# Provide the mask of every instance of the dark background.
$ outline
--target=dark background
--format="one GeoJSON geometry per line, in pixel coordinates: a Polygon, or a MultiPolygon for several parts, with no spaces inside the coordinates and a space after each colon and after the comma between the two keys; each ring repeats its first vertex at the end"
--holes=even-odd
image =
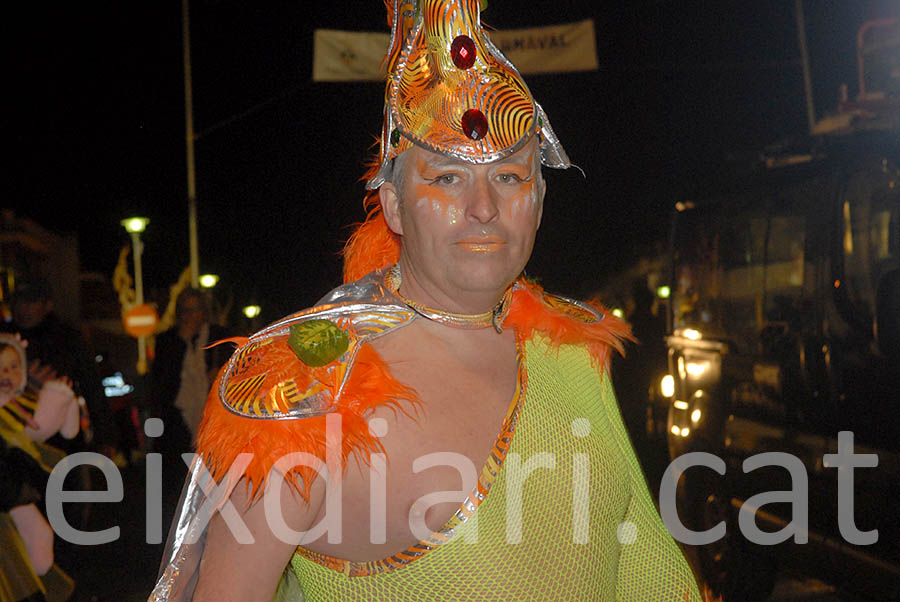
{"type": "MultiPolygon", "coordinates": [[[[675,202],[702,193],[706,185],[758,155],[763,146],[807,131],[793,0],[634,0],[630,2],[491,0],[482,20],[502,29],[595,19],[600,69],[594,72],[525,76],[573,161],[587,173],[547,171],[550,189],[530,273],[539,276],[548,290],[585,297],[664,239],[670,210],[675,202]]],[[[346,2],[193,0],[191,7],[193,69],[201,271],[220,273],[222,293],[233,293],[236,307],[253,300],[263,306],[265,321],[309,305],[340,281],[340,250],[351,223],[362,219],[363,165],[381,128],[383,87],[376,83],[312,83],[313,29],[387,30],[380,0],[346,2]]],[[[130,242],[119,221],[136,213],[150,218],[143,261],[148,298],[164,303],[166,291],[188,264],[181,18],[180,0],[85,0],[78,2],[35,1],[3,5],[3,79],[0,133],[4,149],[0,204],[51,229],[79,234],[82,269],[112,275],[119,249],[130,242]]],[[[79,600],[143,600],[152,585],[162,548],[144,543],[143,470],[125,471],[127,500],[93,512],[94,529],[122,524],[122,539],[114,545],[69,550],[59,562],[81,582],[79,600]]],[[[897,0],[805,0],[805,10],[817,116],[834,109],[841,82],[856,96],[855,36],[866,19],[900,14],[897,0]]]]}
{"type": "MultiPolygon", "coordinates": [[[[584,297],[664,238],[670,207],[772,142],[806,132],[806,117],[793,0],[650,1],[607,3],[584,0],[541,2],[491,0],[482,21],[502,29],[595,19],[600,70],[594,72],[525,76],[573,161],[587,172],[585,179],[574,170],[548,174],[549,190],[543,224],[529,270],[551,290],[584,297]]],[[[309,305],[340,280],[340,250],[351,223],[362,219],[363,164],[381,127],[383,86],[376,83],[316,83],[311,80],[314,28],[387,31],[381,1],[349,2],[196,0],[191,5],[192,53],[201,272],[220,273],[222,290],[234,294],[236,307],[255,299],[268,320],[309,305]]],[[[138,213],[152,220],[145,234],[144,270],[149,299],[159,299],[188,264],[181,4],[172,0],[87,1],[81,2],[31,2],[4,9],[6,57],[2,135],[7,150],[0,204],[55,230],[79,232],[83,270],[112,274],[119,249],[129,241],[118,221],[138,213]]],[[[856,94],[855,35],[863,20],[900,13],[896,0],[806,0],[805,7],[817,116],[834,108],[842,81],[856,94]]]]}

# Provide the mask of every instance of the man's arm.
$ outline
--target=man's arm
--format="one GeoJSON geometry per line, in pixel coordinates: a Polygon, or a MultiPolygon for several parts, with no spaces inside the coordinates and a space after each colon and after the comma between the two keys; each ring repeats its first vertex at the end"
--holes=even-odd
{"type": "MultiPolygon", "coordinates": [[[[290,561],[298,542],[287,543],[279,539],[270,528],[262,498],[251,501],[246,480],[242,479],[235,488],[230,498],[253,537],[254,544],[237,543],[222,515],[216,512],[210,523],[203,556],[200,563],[198,584],[193,597],[193,602],[270,602],[285,568],[290,561]]],[[[281,488],[280,505],[285,523],[295,531],[306,531],[312,527],[325,496],[325,480],[319,476],[311,485],[309,504],[286,482],[281,488]]]]}

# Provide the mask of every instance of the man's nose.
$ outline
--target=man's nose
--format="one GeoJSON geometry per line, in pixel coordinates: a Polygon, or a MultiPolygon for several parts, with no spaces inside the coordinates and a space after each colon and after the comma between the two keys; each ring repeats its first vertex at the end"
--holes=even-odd
{"type": "Polygon", "coordinates": [[[470,197],[467,208],[467,217],[472,220],[482,223],[488,223],[496,220],[499,215],[499,204],[494,191],[490,184],[489,177],[477,177],[474,181],[470,197]]]}

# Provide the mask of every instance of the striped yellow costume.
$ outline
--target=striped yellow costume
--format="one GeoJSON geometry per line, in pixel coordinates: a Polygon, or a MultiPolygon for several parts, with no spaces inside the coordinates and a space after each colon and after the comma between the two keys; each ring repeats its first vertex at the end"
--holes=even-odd
{"type": "MultiPolygon", "coordinates": [[[[35,473],[42,471],[49,472],[65,456],[64,452],[50,445],[31,439],[26,432],[26,426],[32,424],[37,405],[36,395],[30,390],[18,394],[0,407],[0,436],[2,440],[0,451],[5,457],[1,464],[4,471],[8,470],[12,473],[0,475],[4,487],[19,489],[23,480],[29,483],[33,497],[17,500],[14,504],[38,503],[42,493],[38,483],[29,482],[39,478],[35,473]],[[25,452],[17,457],[10,451],[15,449],[25,452]],[[12,457],[14,461],[6,461],[12,457]]],[[[28,551],[12,517],[9,512],[3,510],[0,514],[0,602],[15,602],[39,595],[52,602],[68,599],[74,589],[74,582],[58,565],[53,564],[48,572],[43,575],[37,575],[29,560],[28,551]]]]}

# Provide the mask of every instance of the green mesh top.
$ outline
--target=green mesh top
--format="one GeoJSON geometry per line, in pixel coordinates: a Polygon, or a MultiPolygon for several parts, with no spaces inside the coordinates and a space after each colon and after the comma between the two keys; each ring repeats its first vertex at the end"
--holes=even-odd
{"type": "Polygon", "coordinates": [[[446,526],[432,538],[385,560],[366,563],[353,563],[300,550],[291,559],[294,573],[307,602],[365,600],[409,602],[506,600],[510,601],[591,600],[634,602],[700,602],[701,597],[691,569],[660,518],[627,435],[608,376],[599,377],[585,348],[568,346],[553,350],[537,335],[521,350],[520,393],[515,399],[475,491],[446,526]]]}

